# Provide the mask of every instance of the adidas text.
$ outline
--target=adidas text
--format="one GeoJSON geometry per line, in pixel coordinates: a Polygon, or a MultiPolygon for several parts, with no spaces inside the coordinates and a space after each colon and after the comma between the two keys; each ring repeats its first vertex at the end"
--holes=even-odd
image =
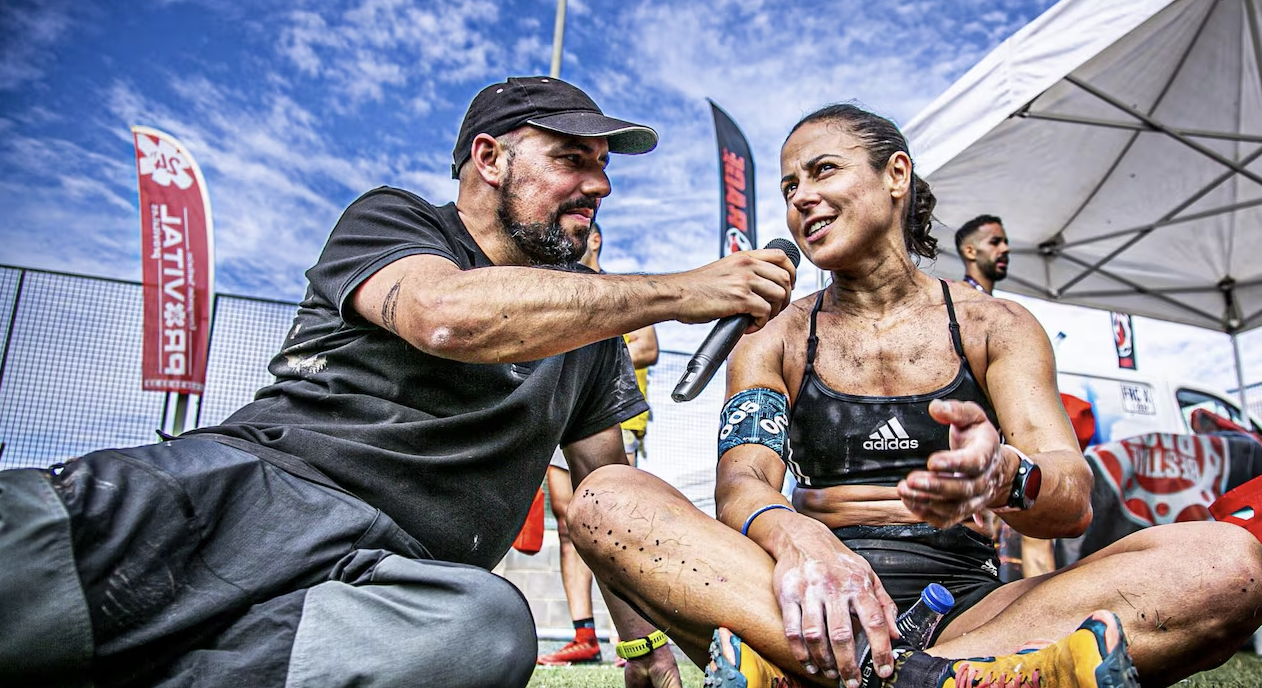
{"type": "Polygon", "coordinates": [[[900,439],[894,438],[892,439],[886,439],[868,440],[863,443],[863,449],[868,450],[886,451],[916,449],[920,445],[917,439],[900,439]]]}

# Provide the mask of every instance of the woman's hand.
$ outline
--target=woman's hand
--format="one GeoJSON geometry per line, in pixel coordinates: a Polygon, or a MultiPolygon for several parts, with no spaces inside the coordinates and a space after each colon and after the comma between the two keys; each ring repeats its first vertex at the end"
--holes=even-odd
{"type": "Polygon", "coordinates": [[[929,406],[930,415],[939,422],[950,426],[950,450],[936,452],[929,457],[926,471],[912,471],[898,486],[898,494],[907,508],[928,523],[940,528],[945,528],[969,519],[985,509],[1003,505],[1016,468],[1015,463],[1002,448],[998,433],[979,405],[974,402],[935,400],[929,406]]]}
{"type": "Polygon", "coordinates": [[[809,674],[821,673],[830,678],[840,678],[856,688],[861,677],[855,659],[854,638],[859,631],[865,634],[872,650],[873,665],[883,679],[892,672],[891,637],[898,635],[895,626],[897,608],[867,561],[847,548],[821,523],[805,517],[794,518],[792,546],[779,553],[773,575],[774,588],[784,621],[786,636],[794,656],[809,674]],[[857,618],[860,628],[856,629],[853,623],[857,618]]]}

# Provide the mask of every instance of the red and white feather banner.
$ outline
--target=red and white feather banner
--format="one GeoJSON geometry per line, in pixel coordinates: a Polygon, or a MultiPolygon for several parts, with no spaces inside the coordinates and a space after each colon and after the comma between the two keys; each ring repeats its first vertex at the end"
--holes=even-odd
{"type": "Polygon", "coordinates": [[[214,280],[213,224],[207,187],[198,167],[186,148],[172,136],[152,128],[133,126],[139,186],[144,300],[143,390],[201,395],[205,381],[214,280]]]}

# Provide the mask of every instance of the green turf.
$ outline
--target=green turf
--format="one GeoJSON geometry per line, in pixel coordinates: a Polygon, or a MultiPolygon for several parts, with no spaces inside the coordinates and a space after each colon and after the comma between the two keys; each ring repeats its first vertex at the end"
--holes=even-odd
{"type": "MultiPolygon", "coordinates": [[[[622,671],[607,663],[597,666],[553,667],[537,667],[528,688],[623,688],[622,671]]],[[[1257,688],[1262,685],[1262,657],[1249,653],[1240,653],[1220,668],[1198,674],[1178,684],[1178,688],[1257,688]]],[[[690,664],[685,662],[680,665],[684,688],[699,688],[703,680],[702,673],[690,664]]]]}

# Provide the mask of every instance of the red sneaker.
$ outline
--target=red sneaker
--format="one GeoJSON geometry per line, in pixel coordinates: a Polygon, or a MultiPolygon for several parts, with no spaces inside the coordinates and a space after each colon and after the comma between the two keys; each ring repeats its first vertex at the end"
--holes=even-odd
{"type": "Polygon", "coordinates": [[[543,666],[566,666],[575,664],[601,663],[601,653],[599,643],[583,643],[572,641],[556,652],[538,657],[537,664],[543,666]]]}

